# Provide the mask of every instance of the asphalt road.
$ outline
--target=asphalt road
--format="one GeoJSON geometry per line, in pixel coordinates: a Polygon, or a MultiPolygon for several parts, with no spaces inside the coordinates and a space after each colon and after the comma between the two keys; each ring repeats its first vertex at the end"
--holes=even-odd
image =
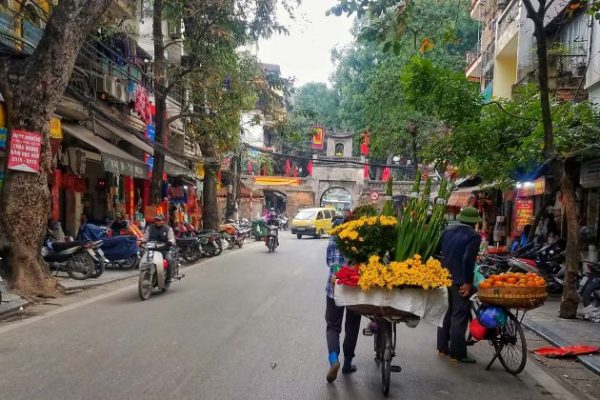
{"type": "MultiPolygon", "coordinates": [[[[283,232],[282,244],[275,254],[268,254],[265,245],[254,243],[241,250],[226,251],[224,255],[187,269],[185,279],[166,293],[153,296],[149,301],[141,302],[133,285],[120,290],[16,326],[4,325],[0,330],[0,400],[32,399],[301,399],[382,399],[379,372],[373,361],[372,338],[359,338],[356,361],[358,372],[350,376],[341,376],[335,384],[326,384],[327,359],[324,318],[326,269],[324,265],[326,240],[296,239],[283,232]]],[[[548,380],[545,384],[532,363],[520,377],[510,376],[497,365],[490,371],[483,370],[492,353],[489,344],[479,344],[472,353],[479,361],[477,365],[460,365],[438,357],[435,348],[435,328],[424,323],[415,329],[399,327],[398,362],[404,371],[393,375],[390,399],[551,399],[555,394],[548,380]]]]}

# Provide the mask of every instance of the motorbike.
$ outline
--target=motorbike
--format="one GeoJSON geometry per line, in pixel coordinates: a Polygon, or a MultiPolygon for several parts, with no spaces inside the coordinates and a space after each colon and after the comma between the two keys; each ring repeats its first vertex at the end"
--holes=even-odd
{"type": "Polygon", "coordinates": [[[587,265],[588,269],[584,274],[579,283],[578,288],[578,294],[585,308],[591,305],[600,308],[600,262],[584,261],[587,265]]]}
{"type": "Polygon", "coordinates": [[[222,225],[219,228],[219,234],[222,240],[226,241],[228,245],[228,250],[233,249],[236,245],[240,248],[242,248],[246,237],[250,234],[251,230],[244,231],[240,231],[232,222],[228,224],[222,225]]]}
{"type": "Polygon", "coordinates": [[[107,268],[119,268],[126,269],[135,268],[139,265],[140,257],[139,248],[137,242],[137,238],[134,236],[117,236],[112,238],[104,240],[101,248],[105,256],[108,261],[107,268]]]}
{"type": "Polygon", "coordinates": [[[289,227],[289,218],[286,216],[283,215],[279,217],[279,225],[280,229],[287,231],[289,227]]]}
{"type": "Polygon", "coordinates": [[[221,254],[223,249],[222,243],[218,233],[214,231],[202,231],[198,233],[198,237],[202,251],[202,253],[208,257],[212,257],[217,256],[221,254]]]}
{"type": "Polygon", "coordinates": [[[51,269],[55,270],[57,274],[62,271],[66,271],[70,278],[77,280],[84,280],[90,278],[96,278],[102,275],[108,261],[100,248],[102,245],[102,241],[85,241],[59,242],[47,239],[42,247],[41,254],[44,261],[48,263],[51,269]]]}
{"type": "MultiPolygon", "coordinates": [[[[169,286],[169,282],[167,282],[167,272],[169,267],[169,263],[163,256],[162,251],[167,250],[169,246],[168,244],[151,241],[146,243],[140,265],[140,272],[138,284],[138,293],[142,301],[147,300],[151,297],[153,290],[157,288],[164,292],[168,290],[169,286]]],[[[172,280],[180,280],[186,275],[179,275],[179,256],[174,253],[173,258],[174,265],[173,268],[173,276],[172,280]]]]}
{"type": "Polygon", "coordinates": [[[275,251],[278,246],[278,227],[274,225],[270,225],[269,227],[268,225],[268,232],[266,237],[265,238],[265,243],[268,249],[269,254],[270,253],[275,252],[275,251]]]}
{"type": "Polygon", "coordinates": [[[199,238],[192,236],[188,236],[186,237],[176,238],[177,247],[178,247],[181,258],[186,262],[190,264],[194,263],[200,260],[203,255],[203,250],[199,238]]]}

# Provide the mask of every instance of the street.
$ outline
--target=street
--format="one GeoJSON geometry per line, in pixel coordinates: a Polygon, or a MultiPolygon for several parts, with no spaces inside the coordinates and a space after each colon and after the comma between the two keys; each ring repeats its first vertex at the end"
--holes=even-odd
{"type": "MultiPolygon", "coordinates": [[[[296,239],[284,231],[276,254],[268,254],[263,243],[250,243],[241,250],[226,251],[224,255],[185,269],[186,278],[165,294],[156,294],[149,301],[141,302],[137,295],[137,280],[122,289],[74,307],[22,323],[5,324],[0,327],[0,399],[29,399],[355,399],[382,398],[379,371],[373,362],[372,339],[360,336],[355,362],[359,372],[349,376],[340,375],[333,385],[324,381],[328,366],[324,322],[326,269],[324,263],[327,240],[296,239]]],[[[553,389],[537,381],[536,367],[531,359],[525,372],[519,377],[510,376],[497,363],[490,372],[483,369],[493,354],[488,343],[481,343],[472,350],[479,363],[475,365],[460,365],[439,357],[435,349],[435,327],[424,323],[415,329],[399,326],[396,364],[403,367],[401,374],[392,374],[391,399],[504,399],[519,398],[531,400],[552,398],[553,389]]]]}

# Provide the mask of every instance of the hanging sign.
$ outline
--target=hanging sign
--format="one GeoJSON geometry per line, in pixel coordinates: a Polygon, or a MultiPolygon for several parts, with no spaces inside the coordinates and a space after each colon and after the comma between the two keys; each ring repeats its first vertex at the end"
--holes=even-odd
{"type": "Polygon", "coordinates": [[[7,167],[12,170],[35,173],[39,172],[40,155],[42,140],[42,135],[38,132],[31,132],[23,130],[13,130],[11,134],[10,146],[8,158],[7,167]]]}
{"type": "Polygon", "coordinates": [[[322,126],[313,126],[312,128],[311,126],[312,137],[311,139],[312,149],[318,150],[322,150],[324,146],[325,138],[325,128],[322,126]]]}
{"type": "Polygon", "coordinates": [[[516,231],[520,233],[524,231],[524,227],[529,224],[531,220],[534,216],[534,200],[531,198],[517,198],[515,202],[515,221],[514,226],[516,231]]]}
{"type": "Polygon", "coordinates": [[[50,124],[50,138],[61,140],[63,139],[63,133],[62,129],[61,120],[60,119],[56,117],[52,117],[50,124]]]}

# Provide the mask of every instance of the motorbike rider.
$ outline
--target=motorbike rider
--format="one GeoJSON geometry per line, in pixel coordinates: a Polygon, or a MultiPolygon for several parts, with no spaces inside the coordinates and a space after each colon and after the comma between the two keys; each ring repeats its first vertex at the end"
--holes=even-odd
{"type": "Polygon", "coordinates": [[[153,219],[153,223],[147,226],[141,241],[145,243],[152,241],[163,243],[169,245],[160,251],[168,263],[167,278],[167,282],[171,281],[173,277],[174,262],[172,258],[172,254],[171,247],[176,246],[176,241],[173,229],[168,225],[165,224],[165,217],[161,214],[157,214],[153,219]]]}
{"type": "MultiPolygon", "coordinates": [[[[279,220],[276,213],[274,208],[271,208],[267,217],[267,226],[273,226],[279,229],[279,220]]],[[[276,245],[279,246],[278,235],[276,238],[276,245]]],[[[267,237],[265,237],[266,241],[267,237]]]]}

